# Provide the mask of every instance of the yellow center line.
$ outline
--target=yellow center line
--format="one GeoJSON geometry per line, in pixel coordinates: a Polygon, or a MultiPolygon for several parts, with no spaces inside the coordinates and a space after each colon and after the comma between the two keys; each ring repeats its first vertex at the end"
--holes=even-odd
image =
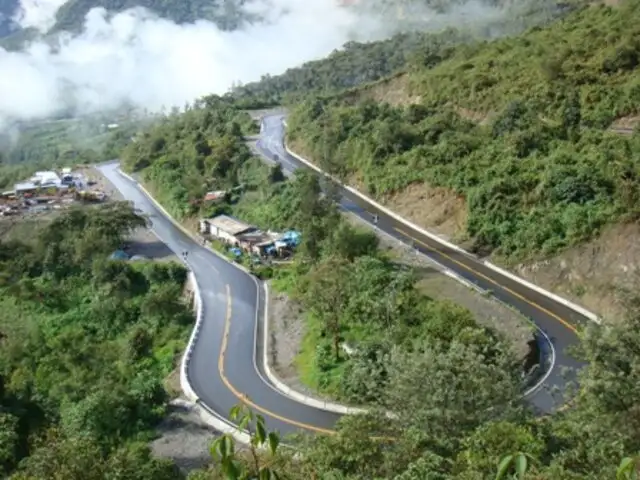
{"type": "Polygon", "coordinates": [[[308,430],[324,434],[333,434],[338,433],[334,430],[326,429],[284,417],[251,401],[247,395],[241,392],[231,384],[224,371],[224,365],[232,314],[231,289],[229,284],[226,285],[227,301],[227,307],[224,332],[220,354],[218,360],[218,368],[221,379],[226,386],[240,401],[269,416],[289,424],[308,430]]]}
{"type": "Polygon", "coordinates": [[[483,274],[471,267],[455,259],[443,252],[434,248],[422,241],[415,238],[406,232],[400,229],[393,227],[396,231],[418,243],[427,249],[438,254],[464,269],[507,292],[526,303],[555,319],[571,331],[577,334],[577,329],[565,320],[547,309],[532,301],[526,298],[522,295],[505,286],[499,284],[498,282],[483,274]]]}

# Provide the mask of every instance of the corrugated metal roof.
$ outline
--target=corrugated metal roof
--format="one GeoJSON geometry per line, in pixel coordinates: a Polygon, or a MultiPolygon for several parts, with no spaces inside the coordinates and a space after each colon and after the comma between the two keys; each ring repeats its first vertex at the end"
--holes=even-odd
{"type": "Polygon", "coordinates": [[[13,185],[16,192],[19,191],[30,190],[37,189],[38,187],[35,183],[31,182],[24,182],[13,185]]]}
{"type": "Polygon", "coordinates": [[[232,217],[225,215],[220,215],[212,219],[207,220],[211,226],[215,227],[231,235],[237,235],[246,231],[253,228],[252,226],[232,217]]]}

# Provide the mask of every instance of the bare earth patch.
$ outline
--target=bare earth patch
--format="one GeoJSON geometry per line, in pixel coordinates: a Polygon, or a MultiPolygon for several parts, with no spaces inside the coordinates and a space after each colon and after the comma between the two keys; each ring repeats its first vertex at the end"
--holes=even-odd
{"type": "Polygon", "coordinates": [[[598,238],[580,246],[574,247],[558,255],[543,261],[519,265],[513,269],[517,274],[597,313],[609,322],[617,322],[624,316],[626,292],[636,292],[639,286],[640,258],[640,224],[622,224],[609,227],[598,238]]]}
{"type": "Polygon", "coordinates": [[[172,459],[184,472],[205,467],[211,462],[209,446],[216,437],[217,433],[202,420],[194,405],[189,402],[176,398],[169,406],[169,412],[167,416],[157,429],[159,437],[150,444],[151,449],[155,456],[172,459]]]}
{"type": "Polygon", "coordinates": [[[345,100],[359,101],[363,99],[371,99],[380,102],[384,102],[394,106],[400,106],[418,104],[421,102],[421,96],[413,94],[410,83],[410,77],[406,74],[402,73],[395,76],[377,81],[370,84],[353,90],[344,94],[345,100]]]}
{"type": "Polygon", "coordinates": [[[636,128],[640,123],[640,115],[630,115],[623,117],[619,118],[611,124],[611,130],[632,130],[636,128]]]}
{"type": "Polygon", "coordinates": [[[400,192],[381,199],[381,203],[399,215],[419,225],[427,225],[435,233],[449,238],[458,239],[464,235],[467,222],[467,211],[464,198],[444,188],[430,186],[423,183],[415,183],[400,192]]]}
{"type": "Polygon", "coordinates": [[[477,111],[462,107],[454,105],[452,106],[454,111],[461,117],[472,122],[476,123],[480,125],[488,125],[493,119],[495,115],[495,112],[489,112],[489,113],[477,111]]]}
{"type": "Polygon", "coordinates": [[[288,386],[297,391],[321,400],[329,399],[313,391],[301,382],[296,366],[296,358],[300,352],[300,348],[305,334],[305,315],[300,305],[283,293],[276,292],[270,287],[269,292],[269,344],[268,361],[270,366],[279,379],[288,386]]]}

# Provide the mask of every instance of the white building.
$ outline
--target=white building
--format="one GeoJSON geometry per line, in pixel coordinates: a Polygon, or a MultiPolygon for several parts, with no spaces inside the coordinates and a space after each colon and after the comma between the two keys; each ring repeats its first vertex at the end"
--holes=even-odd
{"type": "Polygon", "coordinates": [[[62,182],[58,174],[52,171],[39,171],[41,172],[36,172],[30,181],[41,186],[60,186],[62,182]]]}
{"type": "Polygon", "coordinates": [[[200,227],[201,233],[207,233],[227,243],[233,244],[237,242],[237,237],[242,234],[248,233],[257,229],[250,225],[227,215],[220,215],[212,219],[201,220],[200,227]]]}

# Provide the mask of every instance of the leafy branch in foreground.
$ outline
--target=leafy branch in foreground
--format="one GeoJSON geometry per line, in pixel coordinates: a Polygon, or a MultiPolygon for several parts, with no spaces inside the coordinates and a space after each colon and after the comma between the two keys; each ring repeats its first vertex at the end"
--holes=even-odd
{"type": "Polygon", "coordinates": [[[535,462],[535,458],[528,454],[522,452],[518,452],[507,456],[502,459],[498,467],[498,471],[495,480],[506,480],[510,478],[520,480],[524,480],[527,471],[528,471],[530,463],[535,462]]]}
{"type": "Polygon", "coordinates": [[[640,455],[632,457],[627,457],[623,458],[616,472],[616,480],[638,480],[638,468],[640,465],[640,455]]]}
{"type": "Polygon", "coordinates": [[[278,474],[272,467],[272,460],[276,455],[280,442],[280,435],[276,432],[268,432],[264,417],[255,414],[245,405],[240,404],[233,407],[230,412],[231,419],[238,425],[238,431],[246,431],[251,425],[255,426],[255,431],[251,433],[249,447],[250,461],[242,461],[237,454],[235,440],[231,434],[226,433],[214,441],[211,447],[211,453],[214,459],[219,462],[227,479],[232,480],[244,480],[255,479],[264,480],[280,478],[278,474]],[[267,449],[270,458],[265,458],[260,453],[267,449]]]}

